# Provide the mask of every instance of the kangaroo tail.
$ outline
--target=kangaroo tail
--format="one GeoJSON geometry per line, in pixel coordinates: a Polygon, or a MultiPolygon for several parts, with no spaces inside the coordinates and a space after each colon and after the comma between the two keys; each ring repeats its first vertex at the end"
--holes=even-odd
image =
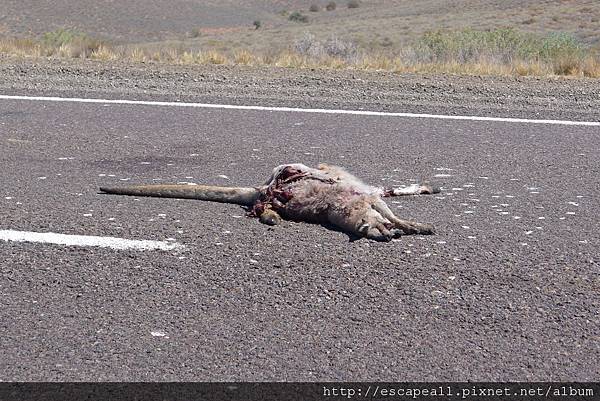
{"type": "Polygon", "coordinates": [[[174,184],[157,184],[155,185],[136,185],[117,187],[100,187],[100,192],[108,194],[172,198],[194,199],[226,203],[231,203],[246,206],[252,206],[259,197],[259,191],[257,188],[237,187],[224,187],[200,185],[174,184]]]}

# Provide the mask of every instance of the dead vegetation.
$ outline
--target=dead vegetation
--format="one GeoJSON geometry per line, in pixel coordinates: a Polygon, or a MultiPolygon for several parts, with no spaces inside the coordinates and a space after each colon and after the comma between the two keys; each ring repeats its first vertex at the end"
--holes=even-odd
{"type": "Polygon", "coordinates": [[[47,33],[38,38],[22,38],[0,37],[0,53],[8,56],[23,57],[47,57],[88,59],[109,62],[118,60],[139,63],[149,62],[192,65],[197,64],[216,64],[270,66],[300,68],[379,70],[397,72],[429,72],[484,75],[545,76],[568,76],[600,78],[600,57],[573,36],[565,33],[552,33],[544,35],[523,32],[513,29],[498,29],[486,31],[469,30],[426,32],[417,40],[399,50],[386,52],[369,50],[335,36],[320,40],[310,33],[305,33],[286,49],[261,55],[243,48],[230,51],[209,50],[203,51],[187,49],[181,43],[156,47],[124,45],[113,45],[78,32],[59,30],[47,33]]]}

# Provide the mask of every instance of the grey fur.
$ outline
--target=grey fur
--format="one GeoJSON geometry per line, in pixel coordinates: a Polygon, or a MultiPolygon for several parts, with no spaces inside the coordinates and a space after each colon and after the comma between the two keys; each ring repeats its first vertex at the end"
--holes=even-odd
{"type": "Polygon", "coordinates": [[[239,204],[248,207],[251,215],[259,217],[261,222],[271,225],[277,224],[283,219],[330,225],[355,237],[364,237],[378,241],[388,241],[401,235],[414,234],[434,234],[434,226],[398,219],[383,200],[382,196],[394,196],[424,194],[439,192],[439,190],[428,185],[417,185],[401,190],[384,190],[366,184],[342,168],[324,164],[319,165],[317,169],[300,164],[287,164],[276,167],[266,183],[255,188],[221,187],[194,185],[139,185],[111,188],[99,188],[105,193],[126,195],[187,198],[239,204]]]}

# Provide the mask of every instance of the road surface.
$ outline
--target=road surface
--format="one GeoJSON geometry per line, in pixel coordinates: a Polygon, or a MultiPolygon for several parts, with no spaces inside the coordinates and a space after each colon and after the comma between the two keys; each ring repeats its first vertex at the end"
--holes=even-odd
{"type": "MultiPolygon", "coordinates": [[[[140,104],[67,102],[0,99],[0,338],[0,380],[109,380],[113,381],[334,380],[600,380],[600,270],[598,246],[600,126],[506,121],[456,120],[441,118],[236,109],[140,104]],[[389,200],[400,217],[436,224],[436,236],[407,236],[389,243],[350,242],[345,234],[314,225],[287,222],[275,228],[262,225],[237,206],[186,200],[122,197],[98,194],[98,187],[134,183],[190,182],[223,185],[251,185],[263,182],[274,166],[287,162],[340,164],[373,185],[402,185],[426,179],[444,188],[438,195],[389,200]]],[[[62,97],[85,97],[82,93],[65,92],[62,97]]],[[[11,93],[37,97],[37,92],[11,93]]]]}

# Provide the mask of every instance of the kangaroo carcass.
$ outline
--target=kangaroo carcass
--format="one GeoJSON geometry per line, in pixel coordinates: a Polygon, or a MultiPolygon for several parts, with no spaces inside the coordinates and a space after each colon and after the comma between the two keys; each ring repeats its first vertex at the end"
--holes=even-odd
{"type": "Polygon", "coordinates": [[[389,196],[428,194],[439,192],[439,190],[427,184],[411,186],[407,188],[383,189],[366,184],[342,168],[324,164],[319,165],[317,169],[300,164],[285,164],[275,168],[270,178],[265,184],[255,187],[226,187],[180,184],[133,185],[118,187],[100,187],[102,193],[123,195],[174,198],[184,198],[238,204],[247,208],[249,215],[258,217],[262,223],[273,225],[279,224],[282,219],[320,224],[334,227],[347,233],[355,238],[365,237],[377,241],[389,241],[402,235],[415,234],[427,235],[435,233],[432,225],[413,222],[401,219],[394,215],[382,198],[389,196]]]}

